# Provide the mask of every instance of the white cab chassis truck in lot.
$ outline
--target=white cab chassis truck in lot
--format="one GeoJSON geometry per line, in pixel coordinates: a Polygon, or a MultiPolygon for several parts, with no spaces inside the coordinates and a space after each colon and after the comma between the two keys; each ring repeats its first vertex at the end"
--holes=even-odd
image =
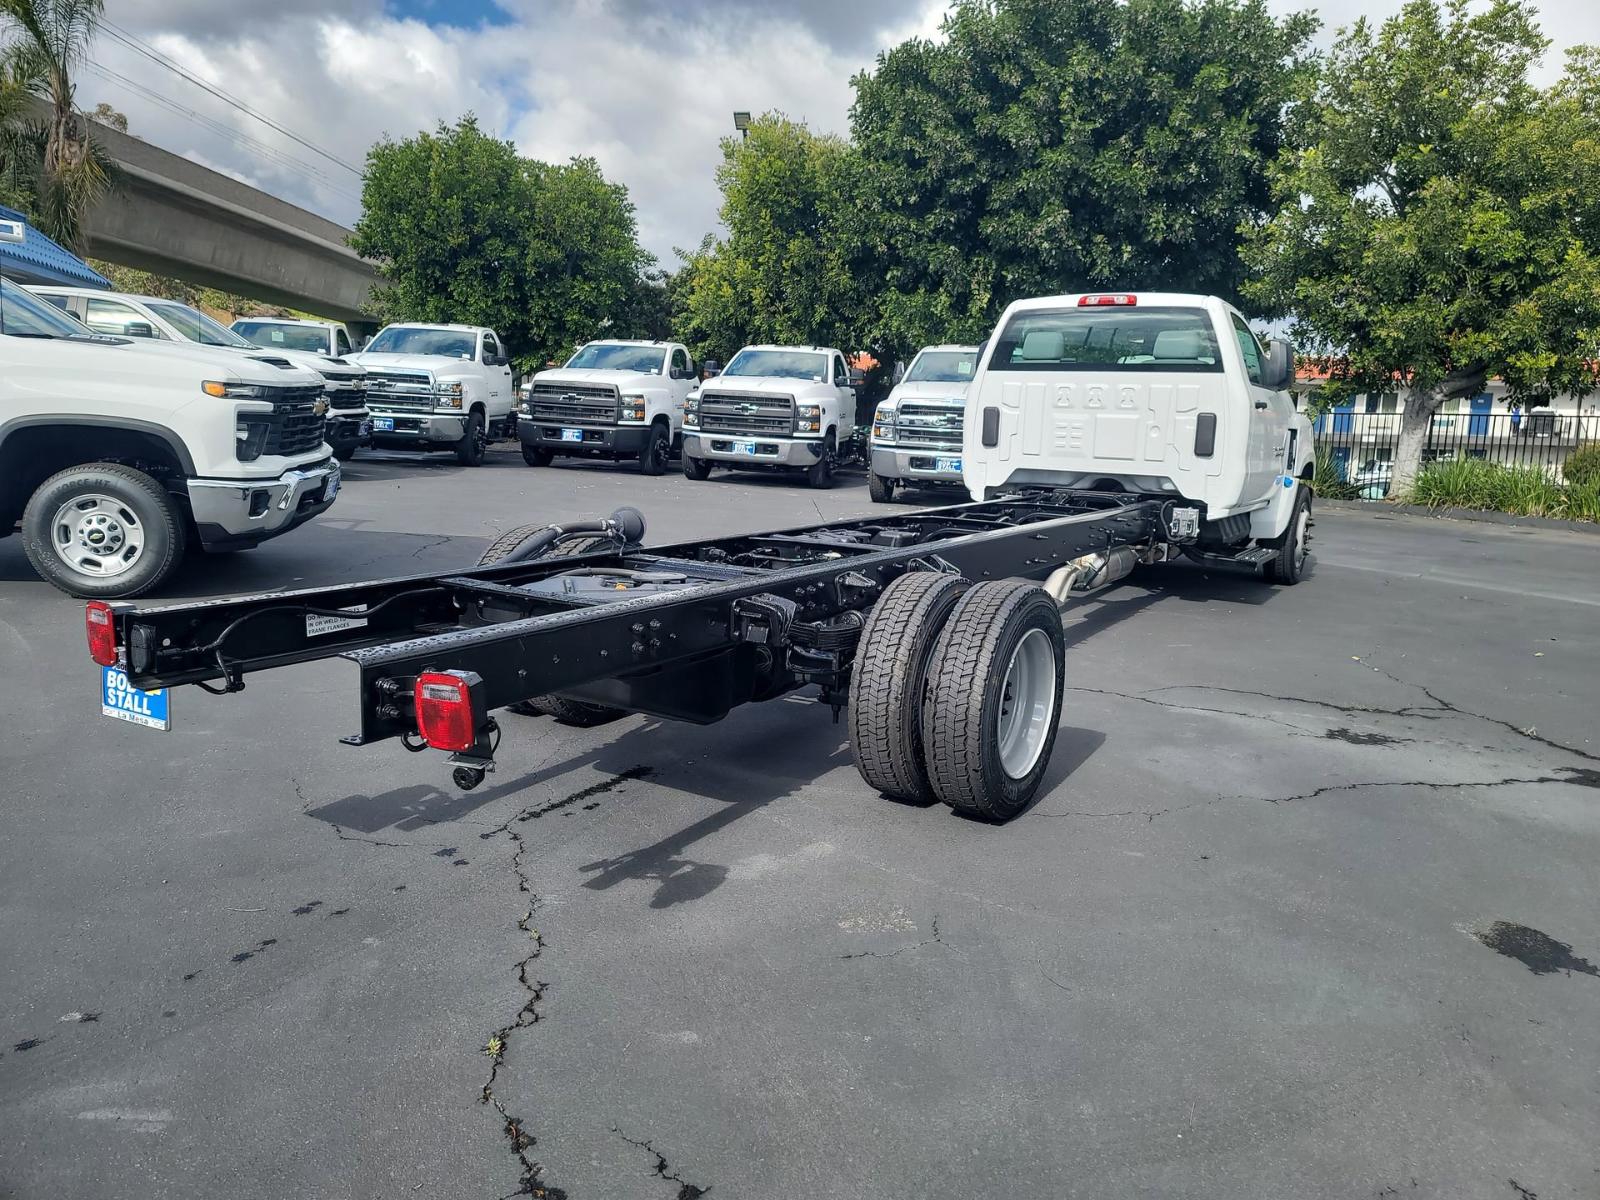
{"type": "Polygon", "coordinates": [[[684,419],[683,470],[688,479],[706,480],[714,465],[740,470],[782,469],[803,471],[810,487],[831,487],[841,450],[855,434],[856,395],[844,356],[833,348],[758,345],[741,348],[720,374],[689,395],[684,419]]]}
{"type": "Polygon", "coordinates": [[[935,485],[964,485],[961,457],[966,390],[976,368],[980,349],[976,346],[941,345],[926,347],[916,355],[902,380],[877,407],[872,427],[868,481],[871,498],[880,504],[892,501],[896,488],[935,485]]]}
{"type": "Polygon", "coordinates": [[[427,451],[452,450],[463,465],[479,466],[489,442],[513,436],[515,421],[513,384],[508,357],[495,331],[484,327],[409,323],[388,325],[353,359],[368,371],[368,405],[372,415],[372,443],[376,448],[427,451]]]}
{"type": "MultiPolygon", "coordinates": [[[[474,568],[175,607],[89,612],[89,646],[97,661],[121,663],[136,687],[215,682],[236,691],[250,672],[340,654],[359,665],[360,746],[391,739],[448,753],[458,787],[475,788],[495,765],[499,708],[533,709],[568,723],[596,725],[632,711],[698,723],[806,688],[847,719],[858,768],[870,789],[903,802],[941,801],[964,815],[997,822],[1025,812],[1045,777],[1059,721],[1066,664],[1061,607],[1126,576],[1185,554],[1260,572],[1273,584],[1296,584],[1305,568],[1310,505],[1310,429],[1288,404],[1292,351],[1280,342],[1263,349],[1231,307],[1211,297],[1150,293],[1051,297],[1012,305],[986,344],[968,395],[962,467],[973,501],[754,534],[645,546],[645,519],[630,508],[590,522],[521,526],[502,533],[474,568]],[[359,627],[308,634],[302,616],[358,609],[370,614],[359,627]]],[[[762,347],[756,353],[819,357],[820,364],[757,359],[751,372],[703,389],[685,462],[758,457],[717,443],[772,443],[786,456],[830,409],[813,385],[832,382],[832,351],[762,347]],[[724,430],[712,416],[773,422],[724,430]]]]}
{"type": "Polygon", "coordinates": [[[107,598],[135,597],[159,585],[183,559],[186,548],[217,552],[246,548],[286,532],[329,508],[340,487],[340,469],[325,443],[323,379],[310,369],[275,365],[226,350],[98,335],[63,312],[9,282],[0,281],[0,536],[20,532],[28,558],[43,579],[74,596],[107,598]]]}
{"type": "Polygon", "coordinates": [[[519,404],[518,434],[524,459],[531,466],[547,466],[557,456],[636,460],[643,475],[662,475],[679,446],[686,398],[695,386],[696,371],[687,347],[680,343],[612,340],[586,343],[563,367],[543,371],[532,377],[519,404]]]}

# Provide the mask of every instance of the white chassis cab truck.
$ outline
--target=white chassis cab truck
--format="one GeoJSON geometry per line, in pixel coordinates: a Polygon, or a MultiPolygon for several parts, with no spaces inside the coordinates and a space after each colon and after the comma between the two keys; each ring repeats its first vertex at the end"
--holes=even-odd
{"type": "Polygon", "coordinates": [[[374,447],[386,449],[452,450],[463,465],[479,466],[489,442],[511,436],[515,425],[513,381],[505,349],[493,329],[474,326],[408,323],[387,325],[354,359],[368,371],[368,405],[372,413],[374,447]]]}
{"type": "Polygon", "coordinates": [[[0,281],[0,537],[19,531],[29,560],[46,581],[76,597],[120,598],[141,595],[163,582],[193,547],[217,552],[246,548],[284,533],[328,509],[340,488],[340,469],[323,440],[325,405],[322,377],[307,368],[274,365],[225,350],[98,335],[56,307],[8,282],[0,281]]]}
{"type": "Polygon", "coordinates": [[[892,501],[896,488],[930,485],[964,485],[961,456],[966,391],[976,369],[979,351],[977,346],[937,345],[919,350],[903,378],[877,407],[872,428],[868,479],[871,498],[880,504],[892,501]]]}
{"type": "Polygon", "coordinates": [[[1314,454],[1310,423],[1295,408],[1287,388],[1293,379],[1293,351],[1281,341],[1262,347],[1242,316],[1222,299],[1179,293],[1106,293],[1031,299],[1011,304],[987,345],[968,393],[963,448],[964,479],[975,499],[1034,483],[1167,497],[1179,529],[1193,532],[1180,542],[1189,557],[1263,566],[1280,583],[1297,582],[1307,547],[1314,454]]]}
{"type": "MultiPolygon", "coordinates": [[[[473,789],[494,769],[501,708],[530,706],[565,723],[596,725],[633,711],[705,725],[742,706],[808,690],[847,721],[858,769],[869,789],[900,801],[941,801],[964,815],[997,822],[1024,814],[1045,779],[1062,710],[1066,647],[1061,608],[1128,575],[1185,554],[1259,570],[1275,584],[1296,584],[1305,568],[1310,505],[1310,429],[1288,404],[1293,354],[1281,341],[1262,348],[1236,312],[1218,299],[1176,293],[1055,296],[1011,305],[985,346],[968,397],[962,464],[972,501],[929,509],[902,508],[764,533],[647,544],[644,515],[630,508],[591,521],[509,528],[471,565],[445,572],[167,607],[85,612],[87,641],[95,662],[120,664],[138,688],[200,683],[236,691],[253,672],[341,654],[357,666],[360,730],[344,741],[366,747],[389,739],[448,755],[458,787],[473,789]],[[360,609],[373,614],[357,628],[311,631],[295,617],[360,609]]],[[[755,415],[777,414],[774,395],[794,396],[783,418],[798,425],[817,379],[786,374],[789,363],[767,359],[729,382],[772,381],[754,393],[755,415]]],[[[790,442],[787,431],[707,432],[705,398],[695,441],[790,442]]]]}
{"type": "Polygon", "coordinates": [[[330,410],[324,437],[340,460],[347,459],[366,438],[365,370],[346,359],[331,360],[320,353],[288,346],[264,349],[191,306],[175,300],[87,288],[41,285],[29,288],[99,333],[112,336],[153,339],[159,344],[200,345],[313,370],[323,377],[330,410]]]}
{"type": "Polygon", "coordinates": [[[685,402],[696,381],[695,366],[686,345],[670,342],[610,340],[588,342],[563,367],[541,371],[527,384],[519,406],[518,433],[525,462],[532,466],[547,466],[557,455],[637,461],[642,475],[663,475],[680,442],[685,402]]]}
{"type": "Polygon", "coordinates": [[[331,365],[332,369],[317,365],[328,380],[329,413],[327,439],[336,456],[343,461],[350,460],[357,448],[371,443],[371,422],[366,403],[366,370],[348,359],[353,352],[349,331],[343,323],[293,318],[256,317],[235,319],[230,326],[231,331],[254,345],[270,351],[312,355],[331,365]],[[348,375],[338,368],[347,368],[356,374],[348,375]]]}
{"type": "Polygon", "coordinates": [[[737,470],[784,469],[803,471],[810,487],[831,487],[841,447],[852,440],[855,430],[856,395],[844,356],[833,348],[756,345],[742,348],[719,374],[689,395],[684,419],[683,472],[691,480],[706,480],[714,464],[737,470]]]}

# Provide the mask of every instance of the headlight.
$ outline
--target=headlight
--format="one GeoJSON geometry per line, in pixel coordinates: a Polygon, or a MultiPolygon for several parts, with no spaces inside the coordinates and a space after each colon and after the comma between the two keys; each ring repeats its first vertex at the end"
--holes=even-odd
{"type": "Polygon", "coordinates": [[[621,420],[627,422],[639,422],[644,420],[646,398],[641,394],[623,394],[621,401],[621,420]]]}
{"type": "Polygon", "coordinates": [[[699,411],[700,401],[698,396],[691,394],[685,401],[683,417],[683,424],[685,428],[699,429],[699,411]]]}
{"type": "Polygon", "coordinates": [[[264,419],[240,415],[236,424],[236,458],[241,462],[250,462],[259,458],[263,451],[271,426],[270,422],[264,419]]]}
{"type": "Polygon", "coordinates": [[[796,431],[801,433],[820,432],[821,424],[821,406],[816,404],[802,404],[797,406],[796,431]]]}
{"type": "Polygon", "coordinates": [[[459,381],[435,383],[434,388],[436,407],[453,408],[458,409],[462,407],[464,385],[459,381]]]}
{"type": "Polygon", "coordinates": [[[525,398],[520,403],[518,407],[519,413],[524,416],[531,416],[533,411],[531,400],[525,398]]]}
{"type": "Polygon", "coordinates": [[[202,391],[209,396],[220,398],[249,399],[270,399],[269,389],[265,386],[230,383],[209,380],[202,383],[202,391]]]}
{"type": "Polygon", "coordinates": [[[891,408],[880,408],[875,415],[872,436],[874,440],[887,442],[895,440],[895,410],[891,408]]]}

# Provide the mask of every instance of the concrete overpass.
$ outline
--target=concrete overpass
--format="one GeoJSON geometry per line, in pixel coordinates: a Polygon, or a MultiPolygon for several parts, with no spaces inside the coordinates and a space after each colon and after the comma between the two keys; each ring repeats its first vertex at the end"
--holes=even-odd
{"type": "Polygon", "coordinates": [[[351,231],[329,220],[137,138],[97,123],[93,134],[122,171],[121,187],[92,212],[87,227],[88,251],[93,257],[331,318],[371,327],[369,293],[382,279],[376,267],[353,252],[346,243],[351,231]]]}

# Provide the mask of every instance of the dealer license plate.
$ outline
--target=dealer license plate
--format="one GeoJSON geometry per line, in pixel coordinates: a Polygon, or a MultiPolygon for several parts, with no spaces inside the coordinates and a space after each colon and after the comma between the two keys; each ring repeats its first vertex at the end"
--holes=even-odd
{"type": "Polygon", "coordinates": [[[561,440],[567,442],[582,442],[584,439],[584,431],[580,429],[563,428],[561,431],[561,440]]]}
{"type": "Polygon", "coordinates": [[[938,457],[935,461],[936,470],[944,472],[962,473],[962,463],[960,457],[938,457]]]}
{"type": "Polygon", "coordinates": [[[113,666],[102,667],[102,682],[101,705],[103,715],[158,730],[171,730],[170,704],[170,690],[165,688],[147,691],[134,687],[120,668],[113,666]]]}
{"type": "Polygon", "coordinates": [[[732,443],[732,452],[754,456],[757,452],[757,445],[753,442],[736,442],[732,443]]]}
{"type": "Polygon", "coordinates": [[[377,417],[372,420],[372,427],[374,431],[394,431],[394,418],[377,417]]]}

